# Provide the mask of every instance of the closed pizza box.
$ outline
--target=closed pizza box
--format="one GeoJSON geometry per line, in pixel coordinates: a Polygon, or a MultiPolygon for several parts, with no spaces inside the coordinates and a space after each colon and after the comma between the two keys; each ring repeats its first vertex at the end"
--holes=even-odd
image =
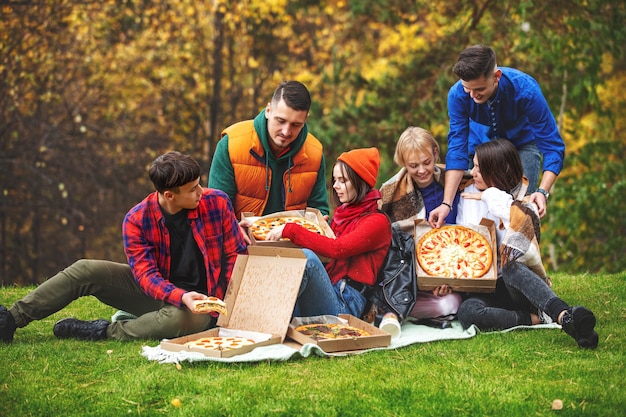
{"type": "MultiPolygon", "coordinates": [[[[493,260],[492,265],[485,275],[479,278],[459,278],[440,276],[431,276],[425,273],[417,261],[416,264],[417,282],[419,290],[432,291],[437,287],[446,284],[452,288],[455,292],[491,293],[495,291],[496,283],[498,275],[497,264],[497,250],[495,224],[492,220],[483,218],[479,225],[463,225],[482,234],[490,243],[493,260]]],[[[415,220],[415,242],[417,243],[422,236],[433,228],[429,224],[426,220],[415,220]]]]}
{"type": "Polygon", "coordinates": [[[220,327],[170,340],[165,340],[160,343],[161,348],[172,351],[190,350],[199,352],[211,357],[229,357],[248,352],[259,346],[282,343],[285,339],[296,301],[298,292],[306,264],[306,257],[301,249],[292,248],[249,246],[247,255],[239,255],[236,260],[232,276],[224,298],[228,314],[219,316],[217,324],[220,327]],[[205,337],[222,336],[224,333],[228,336],[241,336],[255,340],[256,343],[232,350],[221,351],[186,347],[185,343],[205,337]]]}
{"type": "Polygon", "coordinates": [[[347,314],[340,314],[337,321],[331,319],[337,319],[337,317],[331,316],[328,318],[321,316],[312,320],[305,318],[299,323],[296,317],[289,327],[287,334],[293,340],[303,345],[309,343],[316,344],[327,353],[345,351],[350,351],[389,346],[391,342],[391,335],[388,333],[354,316],[347,314]],[[317,323],[331,323],[341,322],[353,327],[367,331],[370,336],[363,336],[346,339],[324,339],[316,340],[295,330],[296,326],[302,323],[310,324],[317,323]]]}

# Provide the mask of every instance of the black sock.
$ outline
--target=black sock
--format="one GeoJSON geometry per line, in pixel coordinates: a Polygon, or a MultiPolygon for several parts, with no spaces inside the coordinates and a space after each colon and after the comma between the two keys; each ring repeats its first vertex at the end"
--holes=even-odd
{"type": "Polygon", "coordinates": [[[558,323],[558,318],[561,312],[569,308],[570,306],[558,297],[555,297],[547,302],[545,312],[550,316],[555,323],[558,323]]]}
{"type": "Polygon", "coordinates": [[[525,325],[529,326],[532,325],[531,313],[526,311],[516,311],[516,312],[518,319],[518,324],[521,325],[525,325]]]}

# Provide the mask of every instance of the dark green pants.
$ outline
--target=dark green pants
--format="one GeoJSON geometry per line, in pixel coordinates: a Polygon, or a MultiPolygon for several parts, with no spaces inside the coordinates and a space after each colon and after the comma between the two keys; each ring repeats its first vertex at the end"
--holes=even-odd
{"type": "MultiPolygon", "coordinates": [[[[138,319],[115,322],[109,325],[107,331],[108,337],[121,340],[173,338],[202,331],[215,326],[215,319],[205,314],[194,314],[184,307],[180,308],[147,296],[139,287],[133,277],[130,267],[126,264],[100,260],[80,260],[50,278],[20,300],[16,301],[10,310],[18,327],[24,327],[32,321],[42,319],[60,310],[81,296],[93,296],[102,302],[114,308],[134,314],[138,319]]],[[[85,318],[91,320],[97,317],[85,318]]]]}

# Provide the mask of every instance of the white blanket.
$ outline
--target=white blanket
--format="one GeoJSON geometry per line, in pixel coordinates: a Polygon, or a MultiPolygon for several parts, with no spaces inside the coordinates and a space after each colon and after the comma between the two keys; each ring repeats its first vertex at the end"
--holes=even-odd
{"type": "MultiPolygon", "coordinates": [[[[148,359],[162,363],[178,363],[186,361],[192,362],[209,361],[225,362],[229,363],[234,362],[286,361],[298,358],[305,358],[313,355],[322,356],[343,356],[368,352],[374,350],[384,350],[395,349],[414,344],[430,342],[440,340],[467,339],[475,336],[479,331],[474,325],[464,331],[459,322],[455,320],[449,328],[441,329],[405,322],[402,326],[401,336],[395,340],[387,347],[348,352],[327,353],[314,344],[301,345],[299,349],[285,344],[278,344],[259,347],[247,353],[227,358],[215,358],[206,356],[200,353],[187,351],[173,352],[163,349],[158,345],[154,347],[142,346],[142,355],[148,359]]],[[[522,328],[528,329],[551,328],[560,329],[560,325],[554,323],[549,324],[530,326],[520,326],[505,330],[504,332],[522,328]]]]}

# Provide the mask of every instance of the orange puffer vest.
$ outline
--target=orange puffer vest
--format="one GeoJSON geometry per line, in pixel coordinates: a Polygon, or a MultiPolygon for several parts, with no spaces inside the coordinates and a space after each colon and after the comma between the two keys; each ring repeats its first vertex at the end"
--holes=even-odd
{"type": "MultiPolygon", "coordinates": [[[[239,219],[242,212],[251,212],[258,216],[262,215],[269,197],[269,186],[272,180],[272,168],[265,161],[265,151],[255,130],[253,120],[247,120],[235,124],[227,128],[222,132],[222,136],[228,135],[228,149],[237,188],[237,194],[233,203],[237,210],[236,214],[239,219]]],[[[292,158],[292,166],[283,175],[283,185],[285,192],[285,210],[301,210],[306,208],[308,199],[316,181],[321,164],[323,147],[319,140],[309,133],[302,147],[292,158]]],[[[272,198],[283,198],[280,196],[272,196],[272,198]]]]}

